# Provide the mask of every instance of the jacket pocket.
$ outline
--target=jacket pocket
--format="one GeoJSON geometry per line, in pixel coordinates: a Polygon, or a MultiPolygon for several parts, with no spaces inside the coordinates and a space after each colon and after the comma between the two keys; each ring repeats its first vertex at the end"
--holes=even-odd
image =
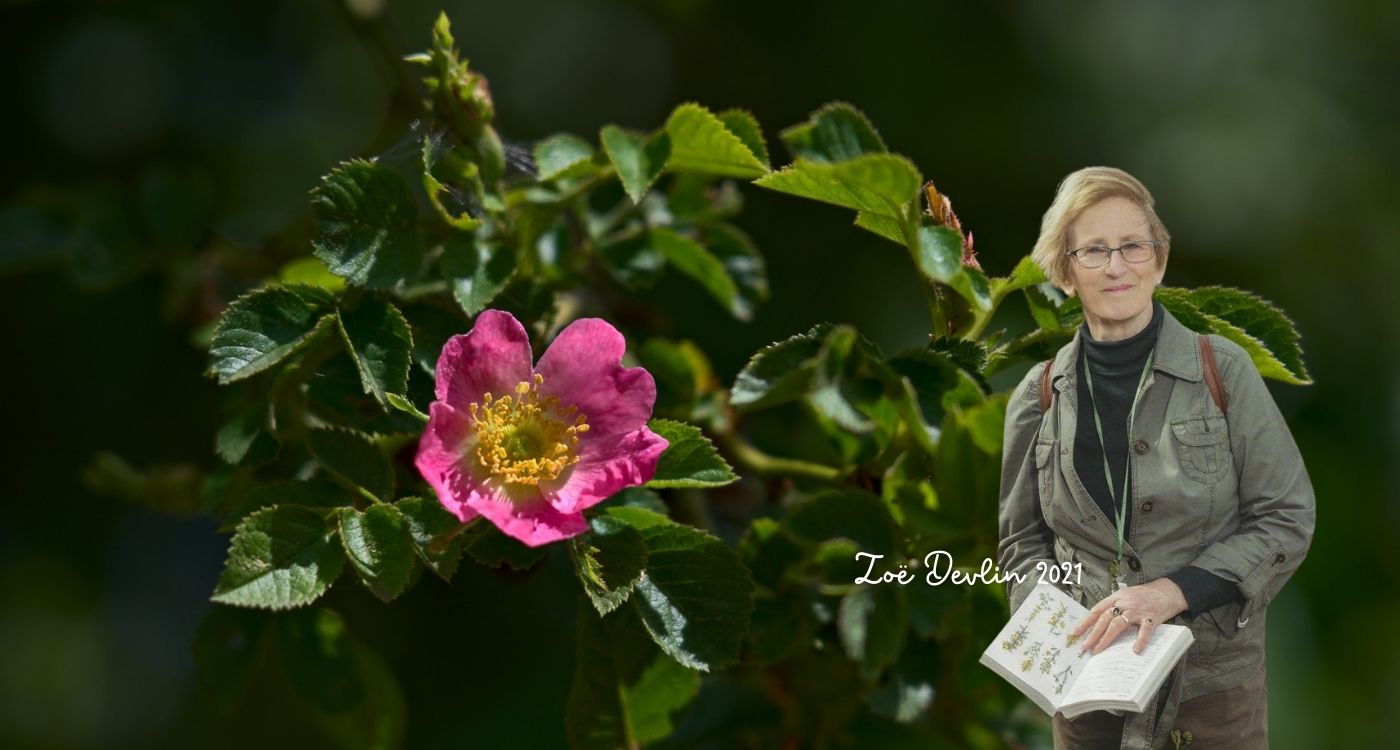
{"type": "Polygon", "coordinates": [[[1193,480],[1204,483],[1214,483],[1221,479],[1231,464],[1228,439],[1228,427],[1225,418],[1220,416],[1198,416],[1173,420],[1171,426],[1181,471],[1193,480]]]}
{"type": "Polygon", "coordinates": [[[1038,438],[1035,445],[1035,459],[1039,493],[1043,512],[1048,509],[1053,494],[1054,474],[1054,463],[1052,459],[1054,452],[1054,441],[1050,439],[1038,438]]]}

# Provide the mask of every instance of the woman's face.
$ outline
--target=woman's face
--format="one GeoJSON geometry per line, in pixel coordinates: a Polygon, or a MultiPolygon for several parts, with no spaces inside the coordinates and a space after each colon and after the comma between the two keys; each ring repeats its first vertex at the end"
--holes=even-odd
{"type": "MultiPolygon", "coordinates": [[[[1162,280],[1165,270],[1165,262],[1159,267],[1157,257],[1138,263],[1130,263],[1124,260],[1121,252],[1113,252],[1107,265],[1096,268],[1083,268],[1074,257],[1068,262],[1070,283],[1064,290],[1069,294],[1079,294],[1086,315],[1108,325],[1122,324],[1144,315],[1149,316],[1153,289],[1162,280]]],[[[1093,245],[1115,248],[1133,240],[1154,240],[1146,215],[1136,203],[1124,197],[1110,197],[1097,202],[1083,211],[1072,225],[1069,238],[1071,250],[1093,245]]]]}

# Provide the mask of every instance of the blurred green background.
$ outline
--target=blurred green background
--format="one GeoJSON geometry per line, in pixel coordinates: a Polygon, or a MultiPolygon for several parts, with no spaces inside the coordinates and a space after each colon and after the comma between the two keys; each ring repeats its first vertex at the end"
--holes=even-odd
{"type": "MultiPolygon", "coordinates": [[[[681,101],[752,110],[776,149],[776,133],[831,99],[848,100],[868,113],[892,150],[908,155],[952,200],[989,273],[1005,274],[1030,248],[1059,178],[1086,164],[1122,166],[1147,183],[1174,238],[1166,284],[1243,286],[1272,300],[1296,320],[1315,386],[1270,385],[1309,463],[1320,517],[1310,558],[1273,604],[1268,639],[1272,747],[1381,747],[1387,710],[1400,704],[1400,646],[1386,634],[1399,617],[1400,319],[1393,290],[1400,266],[1392,235],[1400,193],[1400,96],[1400,5],[1370,0],[1152,3],[750,2],[582,0],[442,1],[46,2],[0,2],[3,204],[0,214],[0,302],[4,323],[5,494],[0,521],[0,746],[45,748],[226,746],[321,747],[329,742],[276,684],[261,685],[231,714],[198,686],[189,648],[228,544],[210,519],[154,512],[85,490],[81,469],[105,449],[140,467],[212,467],[221,400],[191,335],[255,278],[262,257],[306,254],[309,188],[339,160],[394,148],[417,104],[395,76],[392,58],[426,47],[431,20],[445,8],[464,55],[489,78],[501,134],[524,144],[562,130],[594,138],[606,122],[650,131],[681,101]]],[[[575,586],[563,554],[524,574],[495,574],[467,564],[450,587],[428,579],[390,608],[356,587],[337,586],[328,599],[358,636],[386,657],[405,690],[410,747],[563,747],[575,586]]],[[[754,349],[825,320],[852,322],[888,351],[924,343],[928,325],[916,279],[895,247],[849,224],[849,213],[748,187],[743,225],[767,257],[773,297],[749,325],[733,322],[695,284],[669,277],[642,302],[652,328],[700,343],[727,384],[754,349]]]]}

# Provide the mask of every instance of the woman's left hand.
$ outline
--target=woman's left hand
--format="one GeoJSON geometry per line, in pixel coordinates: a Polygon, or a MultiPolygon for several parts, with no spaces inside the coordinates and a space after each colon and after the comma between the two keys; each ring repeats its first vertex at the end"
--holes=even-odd
{"type": "Polygon", "coordinates": [[[1141,654],[1157,624],[1164,622],[1186,610],[1188,606],[1180,587],[1170,579],[1160,578],[1146,584],[1125,588],[1106,597],[1095,605],[1084,619],[1076,626],[1071,635],[1076,637],[1087,630],[1089,634],[1083,640],[1081,650],[1090,650],[1096,654],[1102,651],[1130,626],[1135,625],[1140,628],[1133,650],[1141,654]],[[1113,607],[1120,608],[1120,614],[1113,615],[1113,607]]]}

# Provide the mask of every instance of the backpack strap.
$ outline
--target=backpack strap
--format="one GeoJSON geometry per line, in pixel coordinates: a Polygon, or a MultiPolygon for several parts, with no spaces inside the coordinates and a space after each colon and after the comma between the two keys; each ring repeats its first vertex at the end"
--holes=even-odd
{"type": "Polygon", "coordinates": [[[1052,381],[1052,369],[1053,359],[1045,361],[1045,366],[1040,378],[1039,400],[1042,413],[1047,412],[1051,404],[1053,398],[1052,381]]]}
{"type": "Polygon", "coordinates": [[[1228,394],[1225,389],[1219,375],[1212,348],[1208,337],[1203,334],[1198,334],[1198,344],[1204,368],[1204,378],[1213,399],[1220,410],[1224,413],[1228,405],[1228,394]]]}

